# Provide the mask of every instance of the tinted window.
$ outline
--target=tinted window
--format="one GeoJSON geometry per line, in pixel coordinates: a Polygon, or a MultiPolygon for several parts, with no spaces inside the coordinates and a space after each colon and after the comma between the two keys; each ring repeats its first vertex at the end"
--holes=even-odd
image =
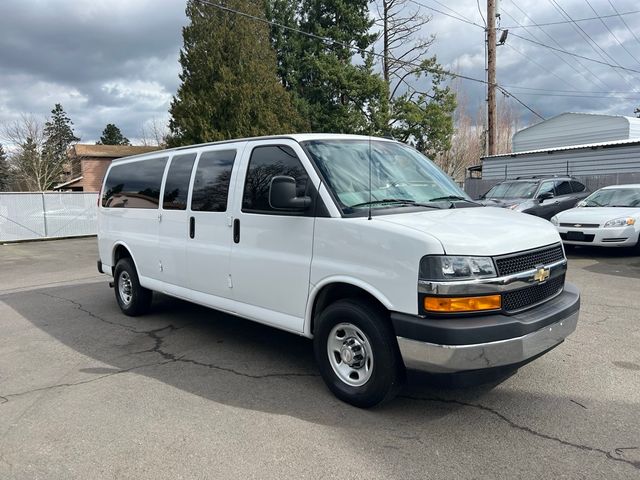
{"type": "Polygon", "coordinates": [[[538,185],[537,181],[520,181],[516,182],[503,182],[495,186],[485,194],[485,198],[532,198],[538,185]]]}
{"type": "Polygon", "coordinates": [[[572,191],[575,192],[581,192],[585,191],[586,186],[577,181],[572,181],[570,182],[572,189],[572,191]]]}
{"type": "Polygon", "coordinates": [[[546,192],[550,192],[555,195],[554,190],[554,183],[556,182],[550,181],[547,182],[543,182],[538,192],[538,196],[542,193],[546,192]]]}
{"type": "Polygon", "coordinates": [[[269,191],[272,177],[281,175],[293,177],[296,181],[297,196],[303,196],[306,192],[308,177],[300,161],[293,150],[287,146],[265,146],[255,148],[252,153],[249,164],[245,182],[242,211],[251,211],[270,212],[275,210],[271,208],[269,201],[269,191]]]}
{"type": "Polygon", "coordinates": [[[105,184],[102,201],[103,207],[118,208],[158,208],[162,178],[167,161],[167,157],[139,161],[112,166],[105,184]]]}
{"type": "Polygon", "coordinates": [[[236,154],[236,150],[227,150],[225,151],[210,151],[202,153],[198,162],[193,189],[191,209],[195,211],[226,212],[230,179],[236,154]]]}
{"type": "Polygon", "coordinates": [[[165,187],[163,199],[163,208],[170,210],[186,210],[188,191],[193,165],[196,157],[196,153],[176,156],[172,159],[165,183],[165,187]]]}
{"type": "Polygon", "coordinates": [[[565,195],[573,193],[570,185],[570,182],[566,180],[562,181],[562,180],[556,182],[556,186],[555,187],[556,191],[556,195],[560,196],[561,195],[565,195]]]}

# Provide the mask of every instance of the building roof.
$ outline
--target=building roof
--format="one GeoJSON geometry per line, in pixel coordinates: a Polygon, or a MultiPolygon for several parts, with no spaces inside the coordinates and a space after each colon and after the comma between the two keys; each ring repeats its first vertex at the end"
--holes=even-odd
{"type": "Polygon", "coordinates": [[[588,113],[578,113],[568,112],[560,114],[531,126],[518,131],[513,136],[511,149],[515,152],[520,152],[546,148],[565,147],[590,143],[640,139],[640,118],[630,117],[619,115],[612,115],[588,113]]]}
{"type": "Polygon", "coordinates": [[[106,145],[75,144],[71,148],[70,156],[81,157],[108,158],[112,159],[151,152],[162,149],[161,147],[145,146],[106,145]]]}
{"type": "Polygon", "coordinates": [[[83,179],[83,176],[80,176],[65,182],[57,185],[53,187],[53,191],[58,189],[67,187],[72,187],[74,183],[76,183],[83,179]]]}
{"type": "Polygon", "coordinates": [[[545,153],[545,152],[550,154],[556,151],[562,151],[584,149],[593,149],[620,146],[640,145],[640,139],[628,139],[626,140],[622,140],[606,142],[601,142],[578,145],[544,148],[519,152],[514,152],[483,157],[482,159],[488,159],[504,157],[516,157],[529,154],[545,153]]]}

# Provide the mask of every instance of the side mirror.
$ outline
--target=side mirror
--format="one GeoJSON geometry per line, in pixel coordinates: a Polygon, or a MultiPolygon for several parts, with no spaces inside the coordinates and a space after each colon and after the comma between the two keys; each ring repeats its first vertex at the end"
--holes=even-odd
{"type": "Polygon", "coordinates": [[[552,192],[547,191],[539,194],[537,197],[541,204],[544,200],[547,200],[553,198],[554,196],[552,192]]]}
{"type": "Polygon", "coordinates": [[[311,198],[307,196],[299,197],[296,196],[296,182],[294,178],[289,176],[274,176],[271,181],[269,193],[269,202],[271,207],[276,210],[303,211],[309,208],[311,204],[311,198]]]}

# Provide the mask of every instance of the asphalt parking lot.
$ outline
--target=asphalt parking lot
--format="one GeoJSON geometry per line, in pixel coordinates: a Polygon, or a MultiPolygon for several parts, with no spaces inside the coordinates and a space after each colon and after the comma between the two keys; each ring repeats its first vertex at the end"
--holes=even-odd
{"type": "Polygon", "coordinates": [[[582,311],[578,329],[564,344],[509,377],[478,386],[463,388],[436,386],[419,377],[392,403],[370,410],[359,410],[334,399],[317,374],[309,340],[162,296],[155,297],[152,314],[136,319],[121,315],[106,279],[95,272],[96,239],[86,239],[0,245],[0,479],[329,478],[349,479],[432,478],[640,478],[640,257],[621,251],[576,250],[571,252],[569,278],[582,289],[582,311]]]}

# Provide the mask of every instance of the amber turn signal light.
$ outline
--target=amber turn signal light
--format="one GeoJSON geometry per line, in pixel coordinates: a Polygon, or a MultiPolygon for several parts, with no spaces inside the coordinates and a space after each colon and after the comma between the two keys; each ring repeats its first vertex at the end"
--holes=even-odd
{"type": "Polygon", "coordinates": [[[424,297],[424,309],[429,312],[448,313],[467,312],[491,310],[497,310],[501,308],[501,295],[486,295],[488,296],[466,297],[436,297],[428,296],[424,297]]]}

